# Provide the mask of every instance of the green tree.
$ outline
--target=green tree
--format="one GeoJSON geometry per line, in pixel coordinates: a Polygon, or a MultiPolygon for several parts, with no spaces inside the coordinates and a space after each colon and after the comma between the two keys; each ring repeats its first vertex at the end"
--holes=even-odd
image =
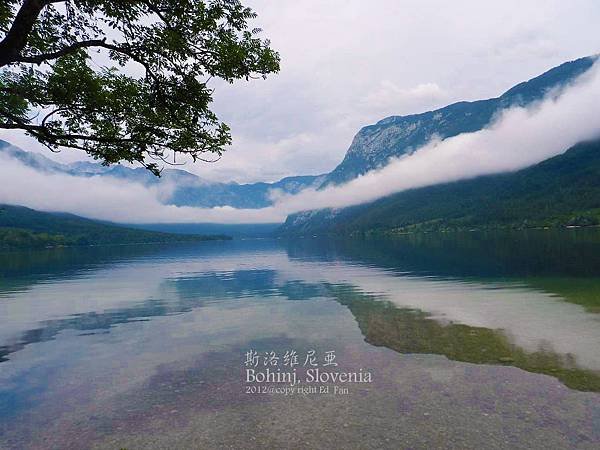
{"type": "Polygon", "coordinates": [[[211,109],[212,87],[207,83],[213,78],[228,81],[264,77],[279,70],[279,55],[269,47],[269,41],[258,36],[260,29],[251,29],[249,23],[257,15],[237,0],[23,0],[1,0],[0,8],[0,128],[23,130],[55,152],[63,147],[83,150],[106,165],[122,161],[139,162],[157,175],[161,171],[158,163],[179,154],[189,154],[194,161],[219,156],[231,141],[229,127],[220,121],[211,109]]]}

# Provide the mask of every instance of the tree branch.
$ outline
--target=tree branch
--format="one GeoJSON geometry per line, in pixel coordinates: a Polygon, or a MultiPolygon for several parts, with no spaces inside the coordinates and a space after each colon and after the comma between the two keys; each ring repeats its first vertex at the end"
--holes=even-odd
{"type": "Polygon", "coordinates": [[[25,0],[16,15],[11,27],[0,44],[0,67],[7,65],[17,57],[26,46],[27,40],[42,9],[51,2],[44,0],[25,0]]]}
{"type": "MultiPolygon", "coordinates": [[[[113,138],[73,133],[62,133],[60,134],[52,132],[48,127],[41,125],[28,124],[14,117],[8,117],[16,123],[6,123],[0,122],[0,129],[22,129],[35,135],[43,138],[48,141],[55,143],[65,140],[76,141],[88,141],[109,144],[118,144],[141,145],[160,147],[168,150],[183,152],[175,149],[171,146],[161,142],[117,137],[113,138]]],[[[65,144],[61,142],[60,145],[65,147],[65,144]]]]}
{"type": "Polygon", "coordinates": [[[92,47],[103,46],[107,38],[103,39],[89,40],[77,42],[71,45],[67,46],[60,50],[55,52],[41,54],[30,56],[17,56],[10,62],[17,62],[39,64],[49,60],[53,60],[74,52],[79,49],[92,47]]]}
{"type": "Polygon", "coordinates": [[[39,54],[30,56],[24,56],[16,55],[9,63],[27,63],[40,64],[44,62],[50,61],[72,53],[80,49],[97,47],[102,48],[120,53],[130,58],[144,67],[148,76],[158,81],[158,78],[148,63],[129,48],[122,45],[111,44],[106,42],[106,38],[101,39],[95,39],[76,42],[55,52],[39,54]]]}

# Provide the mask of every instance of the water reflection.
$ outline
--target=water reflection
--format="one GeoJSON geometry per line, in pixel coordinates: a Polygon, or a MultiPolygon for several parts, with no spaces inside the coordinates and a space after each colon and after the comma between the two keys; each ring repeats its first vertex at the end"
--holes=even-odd
{"type": "Polygon", "coordinates": [[[79,336],[86,336],[110,331],[116,325],[141,321],[149,321],[151,318],[185,313],[201,307],[211,301],[221,301],[229,299],[242,300],[255,297],[280,297],[290,300],[310,300],[327,295],[326,285],[309,284],[298,281],[289,281],[280,285],[276,285],[276,270],[262,270],[239,270],[231,272],[211,273],[203,273],[164,280],[161,287],[163,293],[170,292],[174,294],[168,298],[153,299],[117,309],[110,309],[73,314],[61,319],[40,321],[38,328],[27,330],[9,344],[0,346],[0,362],[8,361],[10,354],[21,350],[27,345],[54,340],[59,333],[69,329],[83,332],[79,336]]]}
{"type": "Polygon", "coordinates": [[[288,242],[288,251],[291,257],[302,259],[348,260],[418,275],[465,279],[521,282],[531,287],[557,295],[570,302],[582,305],[590,312],[600,312],[600,229],[575,229],[570,230],[535,230],[511,232],[439,233],[404,235],[391,239],[357,239],[337,240],[307,239],[288,242]]]}
{"type": "Polygon", "coordinates": [[[575,389],[600,392],[600,372],[579,368],[574,354],[557,354],[551,345],[541,346],[535,351],[529,352],[515,344],[502,331],[437,320],[429,313],[417,309],[401,308],[387,301],[376,301],[351,286],[333,286],[332,291],[340,303],[348,307],[353,314],[367,342],[376,346],[383,346],[402,353],[438,354],[443,355],[452,360],[480,364],[507,364],[532,372],[554,376],[571,388],[575,389]]]}
{"type": "Polygon", "coordinates": [[[565,303],[563,298],[593,309],[598,297],[597,253],[588,251],[597,245],[596,235],[585,236],[583,243],[567,234],[565,243],[553,236],[552,245],[542,235],[506,240],[508,250],[497,239],[470,234],[465,236],[410,236],[405,240],[383,241],[294,241],[283,244],[270,241],[254,241],[196,246],[106,248],[3,255],[2,280],[0,363],[30,345],[53,341],[70,329],[80,337],[110,332],[115,326],[183,314],[213,303],[259,299],[307,300],[332,299],[349,308],[367,342],[403,353],[439,354],[463,362],[512,365],[528,371],[554,376],[573,389],[599,391],[600,356],[595,347],[600,337],[597,317],[565,303]],[[579,288],[572,297],[562,275],[568,276],[579,288]],[[541,292],[530,288],[551,285],[557,293],[541,292]],[[578,265],[567,264],[576,258],[578,265]]]}
{"type": "MultiPolygon", "coordinates": [[[[480,407],[492,413],[492,404],[506,416],[517,418],[533,395],[542,395],[536,429],[546,430],[550,419],[563,422],[570,443],[587,440],[594,427],[581,419],[595,403],[581,400],[582,391],[600,391],[599,315],[600,269],[598,233],[524,235],[422,235],[389,240],[322,241],[310,239],[286,242],[274,240],[219,242],[165,246],[107,247],[0,254],[0,447],[23,449],[47,446],[50,438],[55,448],[68,448],[67,442],[89,442],[108,438],[107,448],[119,448],[119,428],[135,430],[135,437],[146,436],[149,418],[159,420],[161,433],[188,425],[177,421],[177,411],[189,409],[189,417],[211,420],[212,415],[235,408],[218,423],[240,425],[256,419],[249,413],[269,402],[240,395],[240,356],[246,350],[335,349],[350,368],[367,367],[374,369],[381,383],[351,400],[363,421],[383,410],[388,418],[401,417],[427,405],[448,405],[437,410],[454,418],[456,401],[470,422],[480,407]],[[474,377],[479,385],[493,385],[487,394],[469,392],[466,382],[474,377]],[[513,388],[521,393],[517,405],[507,402],[513,388]],[[558,380],[569,388],[557,389],[549,380],[558,380]],[[548,412],[544,405],[563,405],[548,412]],[[575,418],[564,411],[579,411],[575,418]]],[[[337,403],[318,402],[291,409],[273,399],[271,421],[286,417],[306,418],[316,403],[342,421],[351,421],[337,403]]],[[[371,445],[384,448],[387,429],[399,436],[389,424],[373,433],[371,445]]],[[[203,439],[222,439],[225,432],[202,422],[203,439]]],[[[479,437],[475,434],[470,442],[456,441],[472,448],[479,437]]],[[[423,413],[412,426],[421,427],[423,413]]],[[[513,444],[521,444],[524,433],[513,444]]]]}

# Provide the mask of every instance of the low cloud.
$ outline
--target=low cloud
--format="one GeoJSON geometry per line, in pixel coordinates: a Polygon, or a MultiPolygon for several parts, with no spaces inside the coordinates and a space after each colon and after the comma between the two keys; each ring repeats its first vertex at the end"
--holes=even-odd
{"type": "Polygon", "coordinates": [[[163,204],[158,200],[164,196],[163,188],[146,187],[140,184],[106,176],[80,177],[61,174],[51,174],[39,172],[23,165],[19,161],[3,156],[0,160],[0,177],[2,181],[2,188],[0,192],[0,203],[17,204],[44,211],[55,211],[68,212],[91,218],[126,223],[154,223],[183,222],[250,223],[275,222],[282,219],[278,216],[269,216],[260,210],[238,210],[231,207],[206,208],[183,207],[163,204]]]}
{"type": "Polygon", "coordinates": [[[296,195],[278,195],[273,207],[258,209],[237,209],[230,207],[207,208],[181,207],[162,204],[160,200],[164,198],[163,188],[152,188],[114,178],[100,176],[88,178],[38,172],[6,157],[0,161],[0,177],[2,184],[0,203],[18,204],[45,211],[64,211],[92,218],[127,223],[199,223],[203,222],[226,223],[253,223],[282,222],[289,214],[301,211],[328,207],[339,208],[371,201],[403,190],[489,174],[517,170],[559,154],[580,141],[597,137],[600,131],[600,104],[597,100],[600,92],[600,71],[598,64],[559,96],[553,95],[529,108],[513,108],[502,113],[492,125],[481,131],[430,142],[410,155],[391,160],[383,169],[370,172],[346,184],[321,190],[308,189],[296,195]]]}

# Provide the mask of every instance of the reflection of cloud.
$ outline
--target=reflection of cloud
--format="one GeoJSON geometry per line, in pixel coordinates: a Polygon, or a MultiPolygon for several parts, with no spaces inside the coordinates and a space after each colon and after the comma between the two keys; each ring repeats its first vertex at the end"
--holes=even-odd
{"type": "MultiPolygon", "coordinates": [[[[481,283],[413,276],[400,276],[388,270],[352,262],[315,260],[314,256],[301,260],[292,259],[280,249],[257,251],[254,246],[246,251],[238,251],[236,247],[224,248],[215,255],[196,250],[192,256],[132,260],[112,266],[86,272],[86,276],[75,278],[58,278],[52,283],[33,286],[26,292],[13,294],[10,302],[0,304],[0,321],[0,339],[5,340],[42,322],[53,324],[54,328],[77,328],[76,319],[55,322],[56,318],[67,317],[92,318],[97,324],[100,319],[122,323],[123,317],[155,317],[202,307],[205,319],[212,306],[222,313],[221,318],[210,316],[211,320],[198,329],[211,333],[243,325],[243,332],[253,329],[242,324],[251,320],[264,321],[265,314],[273,316],[272,302],[265,300],[268,295],[289,299],[300,285],[311,298],[331,297],[323,285],[334,286],[348,285],[357,293],[388,300],[400,308],[412,308],[428,313],[432,319],[494,330],[502,329],[514,344],[532,353],[546,347],[557,353],[575,355],[578,366],[600,370],[600,358],[596,346],[600,332],[595,317],[580,306],[566,302],[557,296],[512,283],[481,283]],[[270,303],[269,312],[257,313],[253,300],[270,303]],[[223,301],[229,298],[241,299],[233,306],[227,303],[224,309],[210,299],[223,301]],[[124,289],[137,294],[125,300],[113,293],[124,289]],[[81,292],[95,292],[92,297],[81,296],[81,292]],[[65,303],[64,298],[79,300],[65,303]]],[[[284,313],[269,325],[284,334],[301,326],[284,313]]],[[[229,338],[240,333],[226,333],[229,338]]]]}

